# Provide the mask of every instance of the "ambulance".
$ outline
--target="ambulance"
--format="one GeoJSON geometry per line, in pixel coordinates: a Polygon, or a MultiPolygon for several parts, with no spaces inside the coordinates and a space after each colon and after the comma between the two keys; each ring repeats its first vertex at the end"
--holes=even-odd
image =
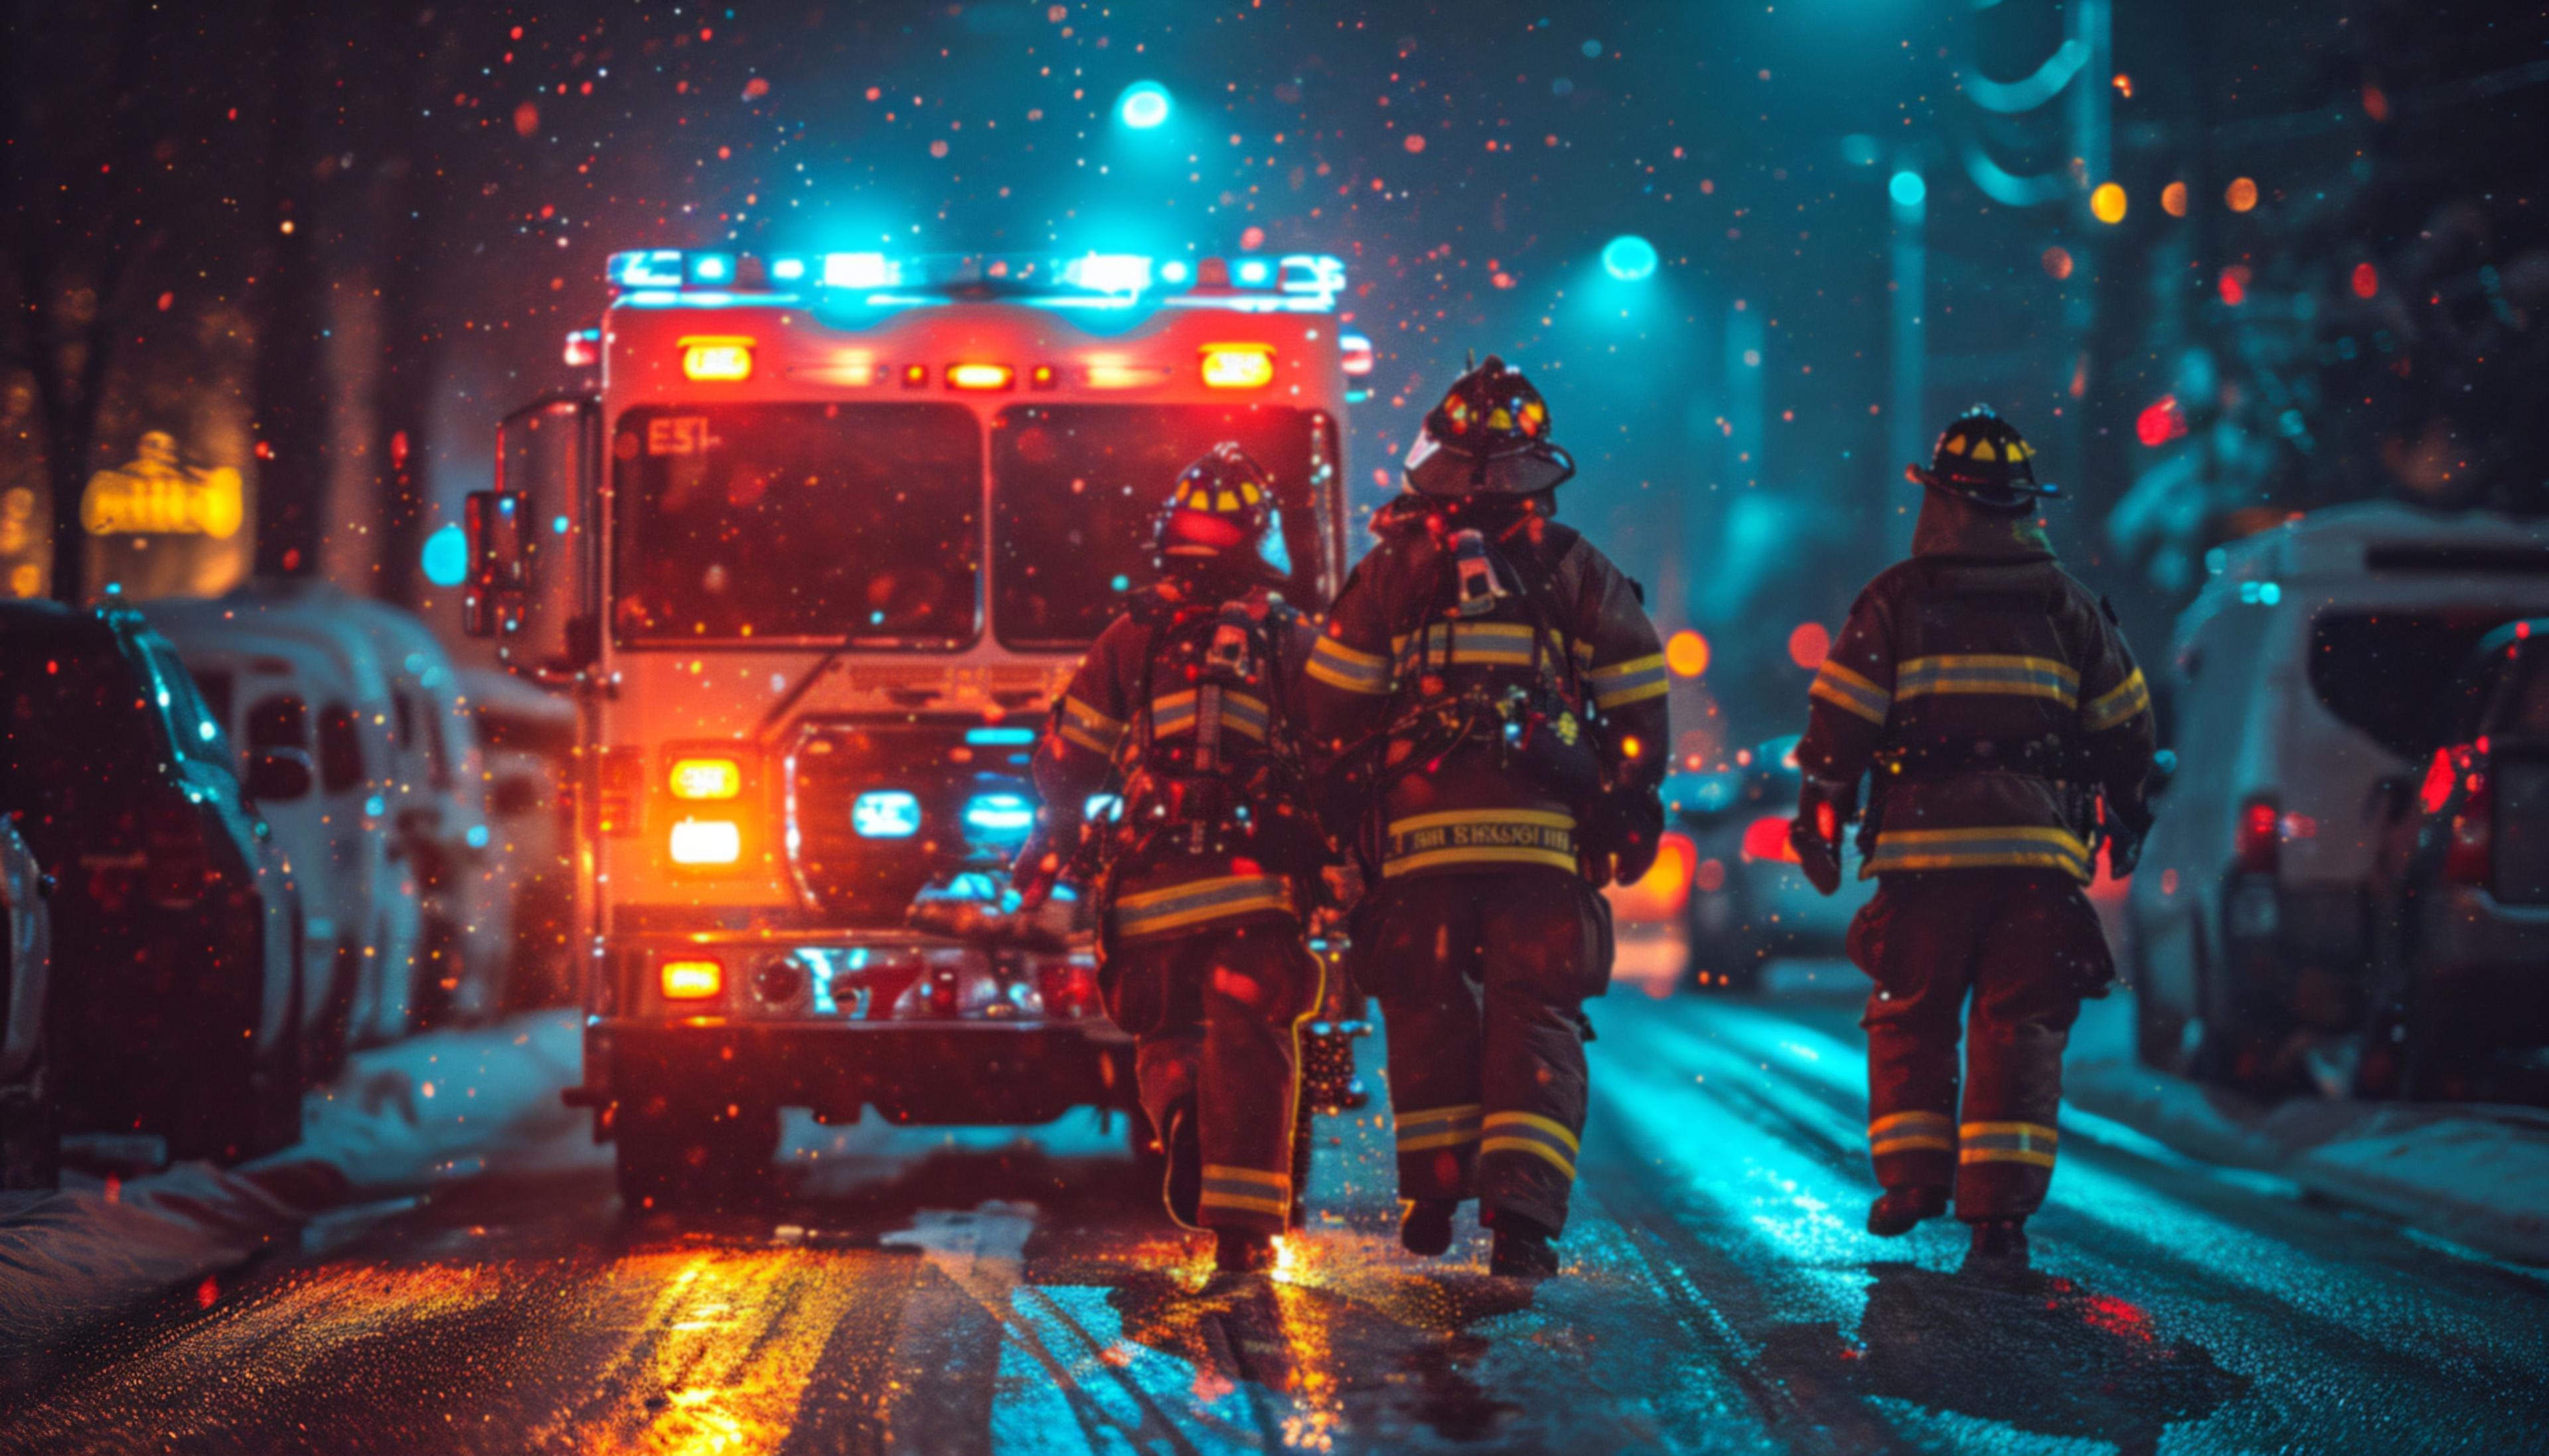
{"type": "Polygon", "coordinates": [[[468,499],[467,629],[494,638],[508,667],[576,703],[577,930],[586,1024],[584,1076],[569,1101],[595,1109],[631,1208],[715,1202],[766,1181],[788,1107],[835,1124],[873,1113],[894,1125],[1040,1125],[1081,1107],[1124,1112],[1141,1140],[1129,1043],[1100,1009],[1087,935],[966,937],[913,929],[915,903],[1000,890],[999,869],[1032,830],[1037,807],[1027,768],[1038,731],[1083,651],[1150,576],[1149,519],[1180,469],[1219,440],[1237,440],[1277,479],[1290,602],[1315,613],[1334,596],[1347,566],[1343,415],[1372,364],[1369,342],[1340,329],[1344,266],[1329,256],[741,254],[658,249],[614,255],[604,320],[568,340],[597,387],[529,404],[500,424],[494,489],[468,499]]]}

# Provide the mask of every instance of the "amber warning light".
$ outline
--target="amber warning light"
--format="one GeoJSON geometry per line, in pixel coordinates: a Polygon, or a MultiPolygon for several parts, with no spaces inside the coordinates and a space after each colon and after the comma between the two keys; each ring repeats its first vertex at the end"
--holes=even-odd
{"type": "Polygon", "coordinates": [[[956,363],[946,369],[948,388],[965,391],[1004,391],[1011,388],[1015,373],[1008,365],[988,363],[956,363]]]}
{"type": "Polygon", "coordinates": [[[1274,379],[1274,350],[1268,345],[1226,343],[1203,346],[1201,361],[1201,379],[1207,387],[1218,389],[1261,389],[1274,379]]]}
{"type": "Polygon", "coordinates": [[[722,988],[722,964],[715,959],[678,959],[662,962],[659,974],[662,993],[668,1000],[701,1000],[715,997],[722,988]]]}
{"type": "Polygon", "coordinates": [[[681,339],[684,374],[691,380],[708,382],[730,382],[748,380],[752,374],[754,340],[746,337],[692,336],[681,339]]]}

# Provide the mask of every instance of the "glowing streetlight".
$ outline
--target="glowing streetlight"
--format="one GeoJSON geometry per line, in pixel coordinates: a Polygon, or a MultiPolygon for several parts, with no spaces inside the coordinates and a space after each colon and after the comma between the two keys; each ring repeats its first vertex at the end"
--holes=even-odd
{"type": "Polygon", "coordinates": [[[1141,81],[1127,88],[1119,99],[1117,109],[1120,122],[1132,130],[1149,130],[1157,128],[1167,121],[1171,112],[1171,98],[1165,87],[1156,82],[1141,81]]]}
{"type": "Polygon", "coordinates": [[[1606,244],[1601,255],[1603,266],[1613,278],[1623,281],[1639,281],[1650,277],[1655,272],[1659,262],[1658,252],[1651,242],[1638,234],[1621,234],[1606,244]]]}

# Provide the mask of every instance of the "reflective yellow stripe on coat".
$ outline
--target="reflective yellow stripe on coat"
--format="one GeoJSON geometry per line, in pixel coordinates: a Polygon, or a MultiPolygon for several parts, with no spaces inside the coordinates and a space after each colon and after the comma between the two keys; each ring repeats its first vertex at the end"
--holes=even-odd
{"type": "Polygon", "coordinates": [[[2077,703],[2078,676],[2074,669],[2057,660],[2022,655],[1975,654],[1935,656],[1910,659],[1898,669],[1895,696],[1906,699],[1927,695],[1973,694],[2026,696],[2054,700],[2068,707],[2077,703]]]}
{"type": "Polygon", "coordinates": [[[1065,695],[1059,729],[1061,737],[1073,744],[1110,760],[1121,741],[1126,726],[1124,722],[1110,717],[1074,695],[1065,695]]]}
{"type": "Polygon", "coordinates": [[[1214,921],[1274,911],[1288,912],[1293,909],[1289,882],[1281,876],[1244,875],[1206,878],[1122,896],[1114,903],[1114,934],[1127,939],[1170,932],[1214,921]]]}
{"type": "Polygon", "coordinates": [[[1509,809],[1444,811],[1390,821],[1382,860],[1384,878],[1422,869],[1457,864],[1506,865],[1542,864],[1573,871],[1578,867],[1572,815],[1560,812],[1509,809]]]}
{"type": "Polygon", "coordinates": [[[1882,830],[1862,869],[1862,877],[1888,872],[1996,867],[2037,867],[2063,869],[2085,883],[2092,878],[2088,849],[2077,836],[2065,829],[2033,826],[2009,826],[1908,831],[1882,830]]]}
{"type": "Polygon", "coordinates": [[[2119,725],[2150,708],[2151,701],[2143,674],[2136,668],[2117,687],[2092,699],[2082,710],[2083,727],[2094,734],[2119,725]]]}

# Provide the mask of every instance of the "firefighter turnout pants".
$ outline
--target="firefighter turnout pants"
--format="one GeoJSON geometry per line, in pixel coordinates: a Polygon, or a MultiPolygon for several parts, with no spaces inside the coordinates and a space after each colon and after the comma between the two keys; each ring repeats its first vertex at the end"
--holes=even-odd
{"type": "Polygon", "coordinates": [[[1878,893],[1853,921],[1848,940],[1850,958],[1876,982],[1862,1021],[1869,1043],[1870,1151],[1882,1187],[1950,1190],[1958,1217],[1969,1222],[2026,1218],[2042,1205],[2055,1161],[2063,1053],[2083,997],[2104,995],[2115,965],[2095,913],[2076,881],[2059,871],[2008,867],[1882,874],[1878,893]],[[1966,1034],[1959,1111],[1959,1028],[1966,1034]]]}
{"type": "Polygon", "coordinates": [[[1323,965],[1305,947],[1296,921],[1262,917],[1243,924],[1126,941],[1111,949],[1100,980],[1108,1014],[1136,1043],[1136,1072],[1141,1102],[1154,1128],[1166,1130],[1171,1109],[1190,1098],[1203,1162],[1198,1217],[1201,1226],[1281,1232],[1294,1203],[1294,1121],[1298,1108],[1299,1026],[1320,1005],[1323,965]]]}
{"type": "Polygon", "coordinates": [[[1532,866],[1412,876],[1387,883],[1355,952],[1358,976],[1381,1003],[1401,1198],[1478,1199],[1485,1222],[1508,1209],[1554,1232],[1563,1228],[1589,1093],[1580,1003],[1607,988],[1612,955],[1607,907],[1577,875],[1553,867],[1532,866]]]}

